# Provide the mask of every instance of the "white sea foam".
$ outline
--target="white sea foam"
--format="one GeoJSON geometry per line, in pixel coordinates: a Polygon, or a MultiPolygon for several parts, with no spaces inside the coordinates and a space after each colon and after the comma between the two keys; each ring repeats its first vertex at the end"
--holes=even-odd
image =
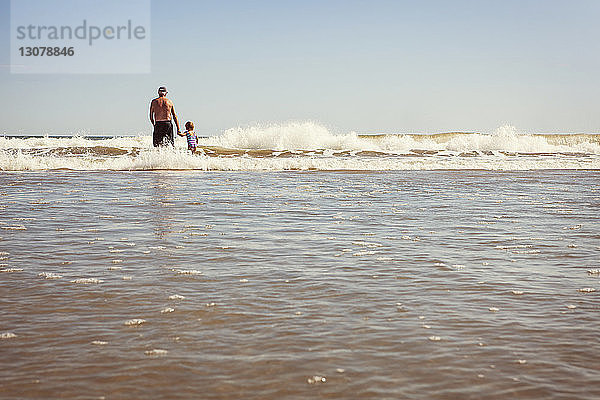
{"type": "Polygon", "coordinates": [[[336,135],[331,133],[326,127],[312,122],[291,122],[282,124],[266,124],[235,128],[225,131],[223,135],[205,141],[211,145],[229,148],[248,149],[291,150],[315,150],[319,149],[342,150],[353,150],[374,149],[378,148],[365,139],[360,139],[356,133],[352,133],[336,135]]]}
{"type": "Polygon", "coordinates": [[[39,276],[50,280],[53,279],[61,279],[62,277],[62,275],[50,272],[42,272],[37,275],[39,276]]]}
{"type": "Polygon", "coordinates": [[[591,269],[587,271],[589,275],[600,275],[600,269],[591,269]]]}
{"type": "Polygon", "coordinates": [[[79,284],[98,284],[103,282],[104,281],[96,278],[80,278],[78,279],[73,280],[69,281],[72,283],[79,284]]]}
{"type": "MultiPolygon", "coordinates": [[[[25,226],[21,225],[17,226],[4,226],[0,227],[2,229],[6,230],[23,231],[28,229],[25,226]]],[[[0,170],[2,169],[1,167],[0,170]]]]}
{"type": "Polygon", "coordinates": [[[578,291],[584,293],[588,293],[595,292],[596,290],[595,288],[585,287],[586,288],[582,288],[578,289],[578,291]]]}
{"type": "MultiPolygon", "coordinates": [[[[337,133],[321,125],[311,122],[292,122],[288,123],[255,125],[230,129],[223,134],[200,140],[200,147],[212,151],[211,155],[190,155],[183,140],[178,140],[176,149],[152,149],[150,136],[120,137],[97,140],[86,139],[82,137],[21,139],[0,137],[0,170],[11,171],[65,169],[82,170],[261,170],[409,170],[454,169],[519,170],[544,169],[600,169],[600,135],[541,135],[524,133],[511,126],[501,127],[491,134],[478,134],[454,133],[434,135],[402,134],[374,135],[359,135],[353,132],[337,133]]],[[[9,230],[22,227],[2,227],[9,230]]]]}
{"type": "Polygon", "coordinates": [[[369,248],[375,248],[384,246],[380,243],[370,242],[358,241],[354,241],[356,242],[352,242],[353,245],[366,247],[369,248]]]}
{"type": "Polygon", "coordinates": [[[180,275],[201,275],[203,274],[202,271],[196,270],[175,270],[176,273],[180,275]]]}
{"type": "Polygon", "coordinates": [[[317,375],[315,375],[307,379],[307,383],[310,384],[319,384],[326,383],[327,381],[326,377],[317,375]]]}
{"type": "Polygon", "coordinates": [[[0,269],[0,272],[9,273],[19,272],[23,272],[25,270],[22,268],[14,267],[10,267],[8,268],[4,268],[0,269]]]}
{"type": "Polygon", "coordinates": [[[124,322],[124,325],[129,326],[138,326],[143,324],[147,321],[145,319],[141,319],[137,318],[135,319],[131,319],[124,322]]]}
{"type": "Polygon", "coordinates": [[[168,354],[168,351],[163,349],[155,349],[151,350],[145,351],[145,354],[149,356],[164,356],[168,354]]]}
{"type": "Polygon", "coordinates": [[[353,253],[353,256],[358,257],[360,257],[370,255],[377,254],[373,251],[359,251],[361,252],[353,253]]]}

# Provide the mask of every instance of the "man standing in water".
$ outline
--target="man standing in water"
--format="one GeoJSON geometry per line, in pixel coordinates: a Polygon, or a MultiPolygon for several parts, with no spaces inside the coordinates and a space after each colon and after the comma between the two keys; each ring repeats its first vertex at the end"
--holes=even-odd
{"type": "Polygon", "coordinates": [[[173,102],[166,97],[167,91],[166,87],[162,86],[158,89],[159,97],[152,100],[150,107],[150,120],[154,128],[153,135],[153,143],[154,147],[164,146],[169,144],[174,147],[174,141],[173,128],[171,118],[172,116],[176,125],[178,134],[181,132],[179,126],[178,120],[175,112],[173,102]]]}

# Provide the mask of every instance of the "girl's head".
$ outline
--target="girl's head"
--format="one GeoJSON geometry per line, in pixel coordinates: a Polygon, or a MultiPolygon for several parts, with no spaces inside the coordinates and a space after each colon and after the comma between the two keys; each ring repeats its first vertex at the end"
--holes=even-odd
{"type": "Polygon", "coordinates": [[[185,125],[186,130],[190,131],[194,129],[194,125],[192,121],[187,121],[185,125]]]}

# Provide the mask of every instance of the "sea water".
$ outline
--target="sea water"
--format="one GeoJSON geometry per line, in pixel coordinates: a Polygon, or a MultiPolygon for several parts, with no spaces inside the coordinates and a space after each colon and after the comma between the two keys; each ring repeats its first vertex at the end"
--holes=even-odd
{"type": "Polygon", "coordinates": [[[471,133],[417,134],[374,134],[336,133],[320,125],[309,122],[293,122],[282,124],[258,125],[227,130],[221,135],[201,139],[197,153],[193,155],[187,150],[185,138],[177,138],[175,148],[153,149],[151,136],[145,135],[122,137],[89,138],[84,136],[68,137],[0,137],[0,171],[47,170],[196,170],[247,171],[318,170],[352,170],[357,171],[467,169],[501,170],[578,169],[600,169],[600,134],[527,134],[509,126],[501,127],[491,134],[471,133]]]}
{"type": "Polygon", "coordinates": [[[598,341],[600,286],[600,177],[595,136],[514,135],[514,142],[491,135],[464,134],[363,137],[359,135],[291,134],[281,139],[281,127],[242,129],[204,140],[202,154],[191,156],[183,149],[153,151],[146,137],[101,139],[67,138],[2,139],[0,190],[0,398],[7,399],[158,399],[405,398],[409,399],[492,398],[594,399],[600,397],[600,345],[598,341]]]}

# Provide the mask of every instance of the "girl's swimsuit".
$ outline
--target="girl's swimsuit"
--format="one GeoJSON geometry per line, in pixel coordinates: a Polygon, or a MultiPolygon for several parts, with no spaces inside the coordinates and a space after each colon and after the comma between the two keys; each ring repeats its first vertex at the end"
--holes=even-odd
{"type": "Polygon", "coordinates": [[[188,148],[190,150],[195,149],[197,145],[197,138],[196,134],[192,131],[185,131],[186,136],[187,140],[188,148]]]}

